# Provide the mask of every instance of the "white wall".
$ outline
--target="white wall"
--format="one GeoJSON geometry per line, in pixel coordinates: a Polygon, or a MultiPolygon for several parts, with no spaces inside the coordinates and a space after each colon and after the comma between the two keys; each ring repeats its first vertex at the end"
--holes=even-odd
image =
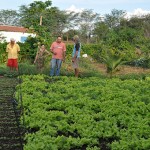
{"type": "MultiPolygon", "coordinates": [[[[26,37],[27,38],[29,36],[35,37],[36,35],[31,33],[27,33],[15,32],[10,32],[0,31],[1,36],[6,38],[4,39],[6,42],[10,42],[10,38],[14,38],[16,41],[17,42],[21,42],[21,37],[26,37]]],[[[1,42],[3,42],[2,40],[1,42]]]]}

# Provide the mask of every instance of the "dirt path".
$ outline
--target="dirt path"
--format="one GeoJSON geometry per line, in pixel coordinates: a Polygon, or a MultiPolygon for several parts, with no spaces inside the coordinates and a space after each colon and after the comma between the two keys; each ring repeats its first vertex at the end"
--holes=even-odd
{"type": "Polygon", "coordinates": [[[13,78],[8,78],[0,77],[0,150],[22,150],[22,141],[20,137],[20,131],[17,124],[19,117],[17,114],[18,114],[18,111],[14,111],[14,107],[13,107],[15,103],[13,102],[15,102],[13,98],[13,94],[15,89],[15,87],[17,84],[17,80],[13,78]]]}
{"type": "MultiPolygon", "coordinates": [[[[138,67],[124,66],[119,66],[116,72],[115,71],[115,75],[119,75],[134,74],[141,74],[145,73],[146,74],[150,74],[150,69],[146,69],[138,67]]],[[[107,74],[107,70],[105,65],[104,64],[94,63],[93,64],[97,70],[98,70],[103,74],[107,74]]]]}

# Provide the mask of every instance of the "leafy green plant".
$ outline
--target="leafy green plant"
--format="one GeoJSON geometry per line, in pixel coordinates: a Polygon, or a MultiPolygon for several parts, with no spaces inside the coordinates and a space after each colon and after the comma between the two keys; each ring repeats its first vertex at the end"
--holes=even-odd
{"type": "Polygon", "coordinates": [[[107,72],[111,75],[113,74],[118,66],[124,63],[125,63],[124,56],[125,54],[124,53],[119,51],[115,49],[111,49],[107,50],[103,50],[101,56],[100,56],[107,68],[107,72]]]}
{"type": "Polygon", "coordinates": [[[50,150],[48,149],[57,150],[62,149],[66,150],[73,149],[113,149],[111,150],[120,149],[148,149],[150,145],[149,140],[150,136],[149,125],[149,104],[150,100],[149,91],[150,86],[148,78],[147,76],[146,80],[138,79],[140,80],[129,79],[123,80],[116,78],[108,79],[110,78],[103,79],[96,77],[81,78],[67,77],[66,76],[60,77],[51,77],[44,75],[23,75],[21,85],[18,85],[16,95],[17,97],[19,86],[22,86],[22,96],[24,108],[25,125],[28,132],[27,132],[25,137],[26,143],[23,148],[26,150],[36,149],[43,150],[50,150]]]}
{"type": "Polygon", "coordinates": [[[128,42],[124,41],[120,46],[120,47],[103,46],[102,51],[99,57],[100,57],[104,64],[106,64],[107,70],[107,71],[110,75],[111,77],[113,73],[115,73],[116,70],[119,65],[125,64],[125,63],[135,59],[135,56],[134,47],[129,44],[128,42]]]}

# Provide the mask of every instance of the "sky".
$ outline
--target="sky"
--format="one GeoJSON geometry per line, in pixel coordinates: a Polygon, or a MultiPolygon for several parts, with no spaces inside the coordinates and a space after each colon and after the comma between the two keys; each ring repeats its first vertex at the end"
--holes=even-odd
{"type": "MultiPolygon", "coordinates": [[[[150,0],[73,0],[52,0],[52,6],[58,7],[61,10],[69,10],[80,11],[84,9],[92,9],[93,11],[102,15],[111,13],[111,10],[115,9],[119,10],[123,10],[125,11],[129,14],[140,14],[144,13],[145,14],[150,13],[150,0]]],[[[33,2],[35,0],[1,0],[0,6],[0,10],[5,9],[7,9],[18,10],[20,5],[27,5],[33,2]]],[[[46,0],[42,0],[43,2],[46,0]]]]}

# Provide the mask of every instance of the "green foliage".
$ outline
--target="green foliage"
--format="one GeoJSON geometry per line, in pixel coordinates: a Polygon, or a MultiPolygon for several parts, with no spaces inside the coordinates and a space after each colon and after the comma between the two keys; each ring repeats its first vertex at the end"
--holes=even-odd
{"type": "Polygon", "coordinates": [[[19,71],[18,72],[14,71],[15,72],[11,72],[10,69],[5,65],[7,64],[0,65],[0,75],[6,76],[9,77],[17,77],[19,75],[24,75],[22,74],[30,75],[34,75],[39,73],[38,70],[37,70],[35,65],[31,64],[32,63],[25,61],[27,62],[22,63],[24,62],[18,64],[19,66],[18,65],[19,71]]]}
{"type": "Polygon", "coordinates": [[[67,40],[72,41],[72,39],[74,36],[75,35],[79,35],[79,32],[80,31],[71,29],[69,30],[68,31],[63,33],[63,40],[65,41],[69,41],[67,40]]]}
{"type": "Polygon", "coordinates": [[[86,9],[88,10],[83,10],[82,12],[78,14],[78,18],[76,19],[77,25],[78,26],[80,30],[80,34],[82,39],[85,43],[90,43],[90,39],[92,34],[93,26],[94,23],[98,21],[97,20],[101,19],[100,18],[100,15],[96,13],[93,12],[93,10],[90,10],[86,9]]]}
{"type": "Polygon", "coordinates": [[[97,57],[99,61],[101,61],[105,64],[107,68],[107,72],[112,76],[113,72],[114,73],[118,66],[132,60],[135,58],[134,50],[133,47],[130,46],[128,42],[124,42],[118,47],[120,48],[110,47],[112,46],[106,47],[108,46],[102,46],[102,50],[99,56],[99,58],[97,57]]]}
{"type": "Polygon", "coordinates": [[[54,36],[61,35],[64,28],[65,28],[66,19],[67,14],[64,13],[64,11],[60,11],[57,7],[50,7],[52,3],[51,0],[48,0],[44,2],[42,1],[35,1],[27,6],[23,5],[20,8],[20,17],[21,15],[20,21],[22,25],[23,26],[27,27],[33,31],[42,39],[42,38],[46,40],[46,39],[50,39],[52,35],[54,38],[54,36]]]}
{"type": "Polygon", "coordinates": [[[94,57],[101,55],[102,47],[102,45],[100,44],[83,44],[82,47],[82,52],[89,55],[93,57],[96,56],[94,57]]]}
{"type": "Polygon", "coordinates": [[[7,61],[7,57],[6,48],[7,43],[5,41],[4,43],[0,43],[0,63],[3,63],[7,61]]]}
{"type": "Polygon", "coordinates": [[[38,73],[38,72],[35,65],[34,65],[29,62],[24,62],[26,63],[19,63],[19,75],[27,74],[28,75],[33,75],[38,73]]]}
{"type": "Polygon", "coordinates": [[[118,46],[119,48],[121,44],[125,42],[128,43],[126,42],[130,43],[127,45],[136,45],[136,43],[138,43],[140,37],[142,36],[139,31],[135,30],[136,29],[126,28],[122,28],[124,29],[120,29],[110,30],[107,34],[104,40],[105,44],[107,45],[111,45],[117,48],[118,46]]]}
{"type": "Polygon", "coordinates": [[[8,67],[7,69],[5,64],[2,65],[0,65],[0,75],[4,75],[8,73],[8,67]]]}
{"type": "Polygon", "coordinates": [[[20,21],[23,26],[28,27],[28,28],[32,26],[36,28],[39,24],[41,15],[43,14],[41,13],[44,13],[46,8],[50,6],[51,6],[51,2],[49,0],[45,2],[39,1],[35,1],[29,4],[29,6],[25,6],[25,5],[20,6],[20,17],[21,15],[20,21]],[[30,15],[30,18],[29,17],[30,15]],[[30,20],[30,23],[29,21],[30,20]]]}
{"type": "Polygon", "coordinates": [[[124,59],[123,61],[124,57],[124,53],[116,50],[117,49],[111,49],[109,50],[104,50],[102,51],[102,55],[100,56],[104,63],[105,65],[106,63],[107,68],[107,72],[111,74],[112,76],[112,74],[119,65],[125,63],[124,59]]]}
{"type": "Polygon", "coordinates": [[[138,67],[146,68],[150,68],[150,58],[141,58],[134,60],[125,64],[130,65],[138,67]]]}
{"type": "MultiPolygon", "coordinates": [[[[117,76],[115,77],[120,79],[123,80],[145,80],[147,77],[147,75],[143,73],[144,74],[140,73],[142,74],[135,74],[131,73],[133,74],[129,74],[117,76]]],[[[116,76],[114,76],[112,76],[114,77],[116,76]]]]}
{"type": "Polygon", "coordinates": [[[149,90],[150,88],[149,77],[144,80],[121,80],[116,78],[110,79],[102,79],[93,77],[89,78],[79,78],[57,77],[53,78],[43,75],[38,75],[34,76],[30,75],[31,76],[22,76],[22,84],[17,86],[16,98],[21,85],[22,89],[22,94],[24,109],[25,125],[28,131],[25,137],[26,143],[24,146],[24,150],[30,150],[34,149],[43,150],[54,150],[85,149],[93,150],[108,149],[117,150],[124,149],[140,149],[147,150],[150,146],[150,131],[149,127],[150,105],[150,99],[149,90]]]}
{"type": "MultiPolygon", "coordinates": [[[[101,44],[82,44],[81,42],[81,55],[84,54],[86,54],[95,58],[96,56],[97,58],[100,54],[101,56],[102,46],[101,44]]],[[[73,46],[75,45],[71,44],[67,44],[66,46],[67,50],[67,52],[66,50],[67,57],[71,57],[72,52],[73,50],[73,46]]]]}
{"type": "Polygon", "coordinates": [[[114,28],[120,24],[121,20],[123,20],[124,16],[125,16],[126,12],[122,10],[113,9],[110,14],[106,14],[105,16],[105,20],[106,26],[107,24],[109,28],[114,28]]]}
{"type": "Polygon", "coordinates": [[[97,42],[99,42],[106,38],[107,33],[108,35],[109,29],[108,24],[107,26],[105,22],[97,22],[96,24],[95,22],[95,27],[93,32],[95,33],[93,34],[97,36],[97,42]]]}

